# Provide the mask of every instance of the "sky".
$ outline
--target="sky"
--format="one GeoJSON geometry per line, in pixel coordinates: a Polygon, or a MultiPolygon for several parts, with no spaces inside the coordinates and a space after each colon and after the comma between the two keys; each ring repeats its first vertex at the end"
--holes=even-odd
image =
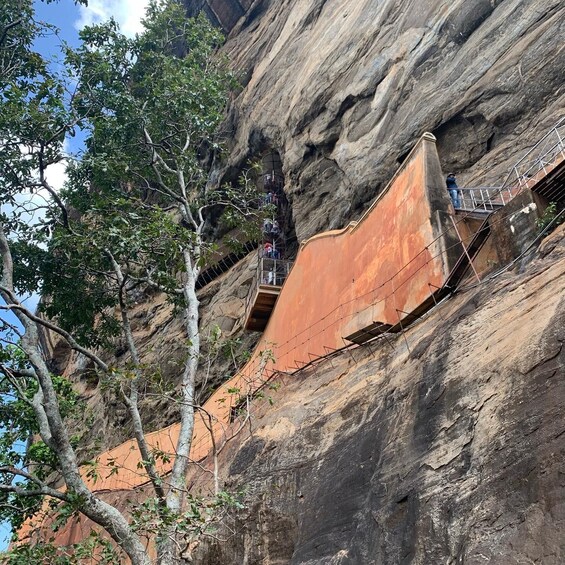
{"type": "MultiPolygon", "coordinates": [[[[131,37],[142,30],[141,20],[145,13],[149,0],[89,0],[88,6],[76,6],[73,0],[60,0],[54,3],[47,4],[38,0],[33,0],[37,19],[55,25],[59,30],[58,36],[52,35],[42,38],[36,42],[35,47],[44,55],[57,59],[60,55],[59,46],[62,40],[73,46],[79,46],[79,30],[85,26],[103,22],[112,17],[118,22],[123,33],[131,37]]],[[[57,189],[62,187],[66,177],[64,163],[58,163],[49,169],[46,176],[51,185],[57,189]]],[[[84,136],[79,133],[75,136],[66,140],[66,149],[71,153],[77,153],[81,149],[84,142],[84,136]]]]}
{"type": "MultiPolygon", "coordinates": [[[[46,4],[37,0],[33,0],[37,19],[56,25],[60,30],[58,36],[53,35],[43,38],[36,43],[35,48],[45,56],[57,58],[60,54],[59,46],[61,39],[73,46],[77,46],[79,42],[78,32],[84,26],[104,21],[112,17],[118,22],[123,33],[131,37],[141,30],[141,20],[144,15],[148,0],[90,0],[88,7],[76,6],[72,0],[60,0],[54,3],[46,4]]],[[[52,167],[47,172],[47,178],[54,188],[61,188],[65,180],[65,166],[61,163],[52,167]]],[[[77,153],[81,148],[83,138],[80,134],[67,140],[65,147],[69,153],[77,153]]],[[[0,550],[5,549],[9,543],[10,531],[8,525],[0,523],[0,550]]],[[[34,308],[37,303],[37,296],[29,297],[26,305],[30,308],[34,308]]]]}
{"type": "MultiPolygon", "coordinates": [[[[84,26],[99,23],[107,20],[112,17],[117,21],[122,32],[126,35],[131,37],[142,30],[141,20],[145,13],[149,0],[89,0],[88,6],[76,6],[73,0],[60,0],[54,3],[47,4],[38,0],[33,0],[37,19],[53,24],[59,29],[59,37],[53,36],[43,38],[36,42],[36,47],[42,54],[53,57],[60,56],[59,46],[61,39],[73,46],[78,46],[79,42],[78,33],[84,26]]],[[[79,150],[82,138],[78,135],[76,139],[69,139],[69,150],[74,151],[79,150]]]]}

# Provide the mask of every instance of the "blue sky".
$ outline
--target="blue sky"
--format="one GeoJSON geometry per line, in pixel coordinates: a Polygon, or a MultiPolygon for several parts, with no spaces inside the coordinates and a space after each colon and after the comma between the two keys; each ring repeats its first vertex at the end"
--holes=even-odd
{"type": "MultiPolygon", "coordinates": [[[[54,25],[60,30],[58,36],[52,35],[38,40],[35,47],[44,55],[51,58],[58,58],[60,54],[59,44],[62,40],[74,46],[78,45],[78,30],[84,26],[106,20],[113,16],[118,22],[122,31],[127,35],[132,36],[141,30],[140,21],[144,13],[149,0],[90,0],[88,7],[76,6],[72,0],[60,0],[54,3],[46,4],[37,0],[33,0],[37,19],[54,25]]],[[[64,165],[60,164],[53,167],[48,173],[48,179],[54,187],[61,187],[65,178],[64,165]]],[[[10,531],[7,525],[0,523],[0,550],[5,549],[9,543],[10,531]]],[[[82,136],[78,135],[68,140],[67,148],[70,153],[77,153],[81,148],[82,136]]],[[[34,308],[37,303],[37,296],[28,298],[27,307],[34,308]]],[[[9,315],[11,322],[13,316],[9,315]]]]}
{"type": "MultiPolygon", "coordinates": [[[[44,55],[57,58],[60,54],[59,44],[62,40],[73,46],[77,46],[79,41],[78,33],[81,28],[87,25],[104,21],[112,17],[117,20],[123,33],[131,37],[141,30],[141,19],[144,15],[148,0],[89,0],[89,6],[76,6],[72,0],[60,0],[54,3],[47,4],[38,0],[33,0],[37,19],[54,25],[60,30],[58,37],[54,35],[39,39],[36,43],[36,48],[44,55]]],[[[81,148],[82,138],[79,134],[76,138],[68,138],[68,150],[74,153],[81,148]]],[[[60,186],[59,179],[55,179],[54,186],[60,186]]],[[[63,175],[62,167],[58,174],[63,175]]]]}

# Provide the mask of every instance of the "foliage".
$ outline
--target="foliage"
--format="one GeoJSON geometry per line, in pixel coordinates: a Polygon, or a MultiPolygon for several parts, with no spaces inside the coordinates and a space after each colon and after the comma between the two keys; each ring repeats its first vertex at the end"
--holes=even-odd
{"type": "MultiPolygon", "coordinates": [[[[0,361],[3,365],[4,378],[0,379],[0,467],[18,469],[33,468],[33,476],[39,480],[44,480],[59,468],[56,453],[42,440],[29,441],[40,432],[37,421],[30,402],[38,390],[37,381],[31,378],[22,377],[18,378],[18,389],[14,387],[13,380],[6,378],[6,365],[16,371],[26,365],[26,358],[17,346],[0,346],[0,361]]],[[[41,496],[29,496],[24,493],[0,491],[0,511],[3,518],[9,521],[14,529],[19,528],[23,522],[37,511],[41,503],[41,496]]],[[[83,410],[83,404],[67,379],[54,375],[52,377],[63,418],[77,417],[83,410]]],[[[24,490],[34,490],[36,485],[31,481],[23,479],[17,473],[5,472],[0,475],[0,482],[4,485],[14,484],[24,490]]]]}
{"type": "MultiPolygon", "coordinates": [[[[205,501],[184,492],[192,432],[196,370],[201,357],[196,280],[217,247],[213,235],[224,227],[237,226],[246,234],[256,213],[256,188],[248,177],[236,186],[208,187],[208,165],[220,156],[222,144],[217,132],[234,78],[223,59],[215,53],[223,37],[203,19],[187,20],[180,4],[172,0],[150,1],[144,32],[131,40],[121,34],[115,21],[83,29],[79,49],[65,48],[65,68],[56,70],[32,50],[33,39],[46,29],[34,21],[31,2],[10,0],[0,22],[0,64],[2,68],[0,103],[0,160],[3,188],[0,198],[0,249],[2,261],[1,306],[17,315],[19,326],[4,318],[5,344],[0,349],[0,427],[0,517],[11,519],[16,528],[35,511],[46,496],[51,499],[56,529],[77,512],[85,513],[109,533],[135,565],[149,562],[138,535],[142,530],[157,534],[157,550],[163,562],[170,562],[176,552],[175,536],[203,534],[228,508],[237,508],[239,503],[225,492],[214,501],[205,501]],[[154,488],[154,496],[148,499],[144,513],[129,520],[89,491],[77,467],[76,440],[67,427],[82,405],[67,380],[49,371],[41,338],[46,326],[93,365],[127,409],[142,458],[140,463],[154,488]],[[132,336],[131,309],[146,288],[161,290],[184,314],[187,351],[178,395],[181,427],[170,476],[160,476],[157,463],[173,457],[148,447],[138,404],[154,378],[153,369],[143,364],[132,336]],[[60,193],[49,183],[47,171],[51,165],[68,161],[63,142],[79,129],[87,133],[86,150],[70,163],[67,187],[60,193]],[[101,354],[119,336],[126,345],[128,361],[125,367],[109,367],[101,354]],[[16,295],[42,292],[41,317],[26,309],[16,295]],[[65,480],[65,492],[55,491],[50,486],[54,471],[65,480]],[[10,25],[19,7],[24,7],[15,26],[10,25]],[[151,524],[142,522],[151,515],[151,524]]],[[[10,563],[36,562],[75,563],[79,555],[88,555],[90,541],[67,551],[40,545],[15,547],[10,563]]],[[[235,357],[236,343],[218,342],[214,354],[235,357]]],[[[90,462],[87,473],[92,480],[100,475],[96,459],[90,462]]]]}
{"type": "MultiPolygon", "coordinates": [[[[203,155],[221,149],[214,134],[222,118],[228,92],[236,84],[223,59],[212,56],[223,37],[203,19],[186,21],[181,6],[174,2],[153,2],[148,9],[145,33],[131,40],[121,34],[114,20],[81,31],[82,46],[77,50],[66,49],[67,67],[78,82],[69,107],[58,110],[52,99],[46,100],[42,115],[62,115],[48,133],[70,131],[77,124],[91,132],[82,161],[70,164],[68,185],[60,196],[66,206],[49,209],[51,227],[29,233],[29,227],[21,222],[13,228],[23,236],[14,248],[17,265],[15,282],[20,292],[41,292],[50,298],[42,306],[46,314],[75,335],[81,345],[108,346],[120,330],[111,312],[119,304],[111,255],[123,267],[125,277],[150,279],[174,301],[179,303],[177,274],[186,269],[181,250],[189,248],[199,269],[206,264],[217,244],[195,232],[190,220],[204,213],[203,224],[215,221],[205,213],[223,209],[225,217],[245,230],[257,222],[247,222],[245,208],[255,187],[249,183],[206,191],[207,174],[202,162],[203,155]],[[170,207],[181,203],[186,207],[182,224],[170,215],[170,207]],[[69,231],[69,213],[80,216],[69,231]],[[74,301],[78,307],[69,310],[68,304],[74,301]]],[[[34,160],[26,159],[27,167],[13,183],[21,190],[21,176],[28,178],[34,160]]],[[[61,147],[55,144],[49,163],[60,157],[61,147]]],[[[53,97],[60,102],[62,86],[58,83],[53,97]]]]}
{"type": "Polygon", "coordinates": [[[188,494],[185,511],[180,514],[164,513],[157,507],[154,499],[147,499],[132,511],[132,524],[135,530],[144,535],[157,536],[163,531],[163,523],[174,523],[176,531],[186,538],[196,539],[202,535],[206,536],[215,533],[217,528],[224,522],[226,516],[245,509],[244,498],[245,492],[241,490],[233,493],[226,491],[219,491],[214,497],[210,498],[188,494]]]}
{"type": "Polygon", "coordinates": [[[536,225],[537,229],[541,232],[545,230],[551,223],[554,229],[558,226],[565,221],[565,217],[562,213],[562,211],[560,215],[556,202],[550,202],[544,211],[543,215],[536,220],[536,225]],[[560,216],[558,219],[558,215],[560,216]]]}
{"type": "Polygon", "coordinates": [[[56,230],[48,245],[49,252],[42,263],[36,262],[34,266],[42,268],[37,278],[42,282],[42,292],[50,298],[42,307],[50,318],[58,320],[62,327],[74,333],[80,343],[87,345],[109,346],[112,338],[120,333],[120,326],[112,312],[119,304],[121,283],[116,279],[112,259],[121,265],[125,276],[132,276],[132,284],[138,278],[150,273],[152,280],[163,289],[172,290],[178,286],[175,274],[182,270],[182,248],[191,240],[190,233],[157,207],[138,207],[135,201],[118,195],[104,200],[98,199],[73,227],[73,231],[56,230]],[[80,308],[67,308],[80,296],[80,308]]]}
{"type": "Polygon", "coordinates": [[[114,565],[120,562],[119,551],[115,548],[94,529],[87,539],[82,542],[68,546],[58,546],[51,542],[38,542],[31,544],[22,544],[15,547],[8,553],[0,555],[0,559],[4,565],[79,565],[96,556],[96,563],[100,565],[114,565]]]}

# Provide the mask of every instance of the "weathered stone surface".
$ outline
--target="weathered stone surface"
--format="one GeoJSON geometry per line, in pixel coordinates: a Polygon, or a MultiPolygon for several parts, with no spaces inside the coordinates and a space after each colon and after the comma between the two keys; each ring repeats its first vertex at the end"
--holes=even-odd
{"type": "MultiPolygon", "coordinates": [[[[424,130],[435,131],[445,167],[466,173],[459,178],[492,185],[509,165],[553,123],[564,101],[561,72],[565,62],[561,42],[565,9],[558,0],[515,0],[470,2],[439,0],[339,0],[249,0],[225,3],[224,9],[246,13],[232,31],[225,49],[245,78],[246,86],[235,101],[227,124],[234,127],[230,165],[241,165],[247,157],[271,145],[281,153],[299,239],[342,225],[356,218],[391,177],[400,160],[424,130]]],[[[158,364],[166,381],[176,381],[183,355],[182,326],[162,297],[156,296],[148,303],[142,300],[135,314],[136,334],[145,362],[158,364]]],[[[237,338],[242,307],[252,272],[245,266],[204,289],[203,329],[218,322],[223,332],[237,338]]],[[[128,436],[125,411],[118,400],[101,401],[109,395],[85,372],[80,386],[97,419],[91,427],[100,447],[111,447],[128,436]]],[[[152,430],[176,420],[176,411],[163,403],[157,411],[152,400],[143,409],[152,430]]],[[[70,375],[77,365],[63,348],[55,351],[55,362],[70,375]]],[[[227,368],[226,362],[214,369],[213,383],[217,383],[227,368]]],[[[255,337],[245,337],[241,349],[249,348],[255,337]]],[[[122,360],[124,348],[117,344],[117,361],[122,360]]]]}
{"type": "Polygon", "coordinates": [[[224,32],[229,32],[234,28],[238,21],[247,11],[251,6],[254,0],[184,0],[189,16],[193,16],[203,11],[211,22],[224,30],[224,32]]]}
{"type": "MultiPolygon", "coordinates": [[[[224,543],[203,542],[195,561],[210,564],[434,564],[533,563],[556,565],[565,562],[564,426],[565,392],[563,351],[565,248],[556,236],[544,244],[539,259],[520,273],[506,273],[478,289],[462,293],[408,332],[409,351],[402,337],[373,349],[362,348],[315,371],[286,380],[272,407],[266,401],[252,421],[253,435],[236,437],[220,455],[226,488],[248,487],[248,508],[224,543]]],[[[355,220],[391,177],[398,164],[426,129],[436,134],[444,169],[454,169],[462,184],[497,184],[509,168],[557,119],[565,104],[563,87],[565,6],[556,0],[255,0],[233,31],[224,49],[242,72],[245,86],[233,104],[228,122],[232,142],[229,165],[232,171],[269,146],[280,151],[299,239],[355,220]]],[[[159,295],[149,305],[140,303],[135,332],[146,363],[157,363],[173,382],[178,376],[174,362],[183,358],[181,322],[159,295]]],[[[217,321],[229,336],[238,336],[239,318],[252,273],[247,262],[203,290],[204,331],[217,321]]],[[[95,416],[88,448],[109,448],[130,436],[118,403],[102,404],[103,389],[85,375],[81,385],[95,416]]],[[[176,413],[167,402],[147,399],[142,414],[152,430],[176,420],[176,413]]],[[[208,490],[207,475],[195,469],[188,484],[208,490]]],[[[210,382],[217,383],[230,363],[219,364],[210,382]]],[[[62,365],[70,361],[65,351],[56,352],[62,365]]],[[[242,349],[254,342],[251,335],[242,344],[242,349]]]]}
{"type": "Polygon", "coordinates": [[[298,236],[302,240],[324,229],[339,227],[358,216],[359,212],[384,187],[401,159],[425,130],[436,134],[444,168],[456,171],[463,185],[497,185],[513,163],[557,121],[565,105],[562,70],[565,64],[562,40],[565,33],[565,6],[558,0],[257,0],[231,33],[225,49],[244,77],[245,87],[234,103],[229,123],[233,144],[230,164],[241,165],[247,157],[271,146],[280,150],[298,236]]]}
{"type": "MultiPolygon", "coordinates": [[[[565,304],[562,291],[565,274],[565,228],[544,242],[537,259],[522,273],[507,272],[443,304],[426,319],[392,342],[361,348],[299,376],[285,378],[282,388],[273,394],[274,406],[265,401],[252,422],[253,435],[239,436],[220,458],[228,488],[246,487],[249,505],[224,543],[205,542],[198,548],[195,562],[207,564],[401,564],[463,563],[467,565],[533,563],[557,565],[565,561],[565,482],[562,471],[565,460],[565,425],[562,415],[565,408],[565,304]]],[[[208,489],[206,476],[197,472],[189,481],[208,489]]]]}

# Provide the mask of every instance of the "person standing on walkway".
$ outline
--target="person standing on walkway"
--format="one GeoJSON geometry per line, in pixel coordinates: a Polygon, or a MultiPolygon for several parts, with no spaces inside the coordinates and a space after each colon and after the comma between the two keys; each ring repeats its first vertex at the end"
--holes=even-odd
{"type": "Polygon", "coordinates": [[[455,209],[460,209],[460,200],[458,186],[456,181],[456,177],[454,173],[449,173],[446,179],[446,185],[452,201],[453,205],[455,209]]]}

